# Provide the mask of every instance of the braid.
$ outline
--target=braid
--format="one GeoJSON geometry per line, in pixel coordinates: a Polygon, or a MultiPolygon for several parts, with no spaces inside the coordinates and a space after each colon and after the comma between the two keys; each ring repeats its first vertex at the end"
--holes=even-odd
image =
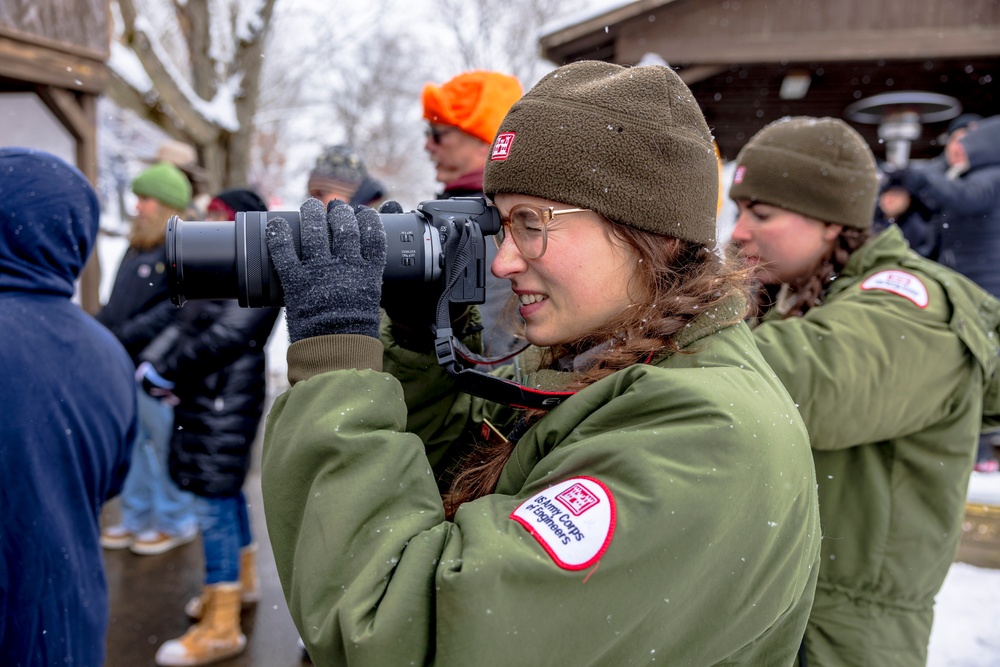
{"type": "MultiPolygon", "coordinates": [[[[782,319],[802,316],[812,307],[821,305],[830,285],[842,271],[853,253],[872,237],[871,229],[863,229],[844,227],[831,248],[820,260],[814,271],[788,284],[793,299],[787,312],[782,315],[782,319]]],[[[758,317],[763,317],[775,303],[776,286],[767,286],[772,289],[759,289],[754,299],[758,317]]]]}
{"type": "MultiPolygon", "coordinates": [[[[690,322],[737,294],[748,297],[749,271],[734,262],[726,261],[702,245],[625,226],[608,223],[608,234],[634,251],[644,269],[636,273],[630,291],[639,303],[627,307],[619,318],[581,340],[545,351],[545,359],[550,363],[563,356],[592,349],[611,339],[615,344],[604,347],[594,363],[578,375],[567,389],[571,391],[582,389],[619,370],[644,362],[653,354],[659,355],[662,351],[677,352],[679,348],[675,339],[690,322]]],[[[545,411],[524,411],[511,442],[500,442],[477,447],[458,464],[450,489],[444,497],[446,513],[450,518],[461,504],[493,492],[519,436],[545,415],[545,411]]],[[[742,320],[743,314],[736,314],[734,323],[742,320]]]]}

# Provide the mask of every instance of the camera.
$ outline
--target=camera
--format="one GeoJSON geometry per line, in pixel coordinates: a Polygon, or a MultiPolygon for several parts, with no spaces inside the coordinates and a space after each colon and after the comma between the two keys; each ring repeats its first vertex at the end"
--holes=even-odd
{"type": "MultiPolygon", "coordinates": [[[[298,211],[271,211],[267,212],[237,212],[234,221],[185,221],[174,215],[168,220],[166,231],[167,278],[171,302],[179,306],[192,299],[236,299],[242,307],[278,307],[283,305],[283,292],[267,248],[266,229],[268,220],[281,216],[290,223],[297,252],[301,253],[300,220],[298,211]]],[[[414,289],[418,284],[451,284],[448,299],[455,303],[482,303],[485,299],[486,259],[485,236],[497,234],[501,224],[498,212],[480,196],[423,201],[409,213],[379,214],[387,237],[387,255],[383,278],[383,290],[414,289]]]]}

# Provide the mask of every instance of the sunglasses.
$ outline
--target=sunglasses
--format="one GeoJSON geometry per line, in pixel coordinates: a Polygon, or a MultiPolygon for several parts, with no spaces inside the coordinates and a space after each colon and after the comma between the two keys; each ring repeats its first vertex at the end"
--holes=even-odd
{"type": "Polygon", "coordinates": [[[440,145],[443,137],[457,129],[457,128],[445,126],[446,127],[438,127],[432,125],[425,129],[425,136],[431,140],[436,145],[440,145]]]}

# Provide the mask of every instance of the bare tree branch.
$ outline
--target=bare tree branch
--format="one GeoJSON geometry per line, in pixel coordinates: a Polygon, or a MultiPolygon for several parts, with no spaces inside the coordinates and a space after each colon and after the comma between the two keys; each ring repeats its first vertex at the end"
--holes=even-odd
{"type": "Polygon", "coordinates": [[[210,100],[214,97],[217,90],[214,72],[214,62],[210,53],[211,42],[210,29],[211,25],[208,2],[195,2],[174,0],[173,4],[176,17],[183,36],[188,46],[188,55],[194,93],[203,99],[210,100]]]}
{"type": "Polygon", "coordinates": [[[160,103],[160,110],[184,131],[198,145],[208,144],[216,139],[220,131],[219,127],[206,120],[194,107],[178,86],[167,65],[159,57],[153,47],[152,38],[143,30],[136,28],[137,17],[133,0],[118,0],[124,24],[122,42],[136,54],[152,82],[160,103]]]}

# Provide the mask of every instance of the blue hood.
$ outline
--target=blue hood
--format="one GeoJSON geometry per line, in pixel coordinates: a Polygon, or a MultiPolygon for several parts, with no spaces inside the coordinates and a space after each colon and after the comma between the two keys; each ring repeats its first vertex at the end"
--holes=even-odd
{"type": "Polygon", "coordinates": [[[96,194],[82,173],[55,156],[42,151],[26,148],[0,148],[0,285],[0,292],[7,291],[72,296],[75,282],[94,244],[99,224],[99,204],[96,194]]]}
{"type": "Polygon", "coordinates": [[[965,136],[960,139],[966,151],[971,169],[993,166],[1000,164],[1000,116],[995,116],[979,121],[965,136]]]}

